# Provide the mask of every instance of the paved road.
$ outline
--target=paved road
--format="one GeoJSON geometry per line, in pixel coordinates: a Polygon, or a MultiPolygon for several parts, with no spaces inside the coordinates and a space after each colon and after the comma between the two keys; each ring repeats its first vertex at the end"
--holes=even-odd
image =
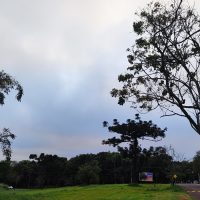
{"type": "Polygon", "coordinates": [[[200,200],[200,184],[177,184],[182,187],[183,187],[188,194],[195,200],[200,200]]]}

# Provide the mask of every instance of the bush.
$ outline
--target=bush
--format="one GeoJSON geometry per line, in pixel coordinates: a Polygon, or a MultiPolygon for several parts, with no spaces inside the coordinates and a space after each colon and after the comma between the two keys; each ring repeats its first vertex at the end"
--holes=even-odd
{"type": "Polygon", "coordinates": [[[0,184],[0,188],[7,189],[8,189],[9,186],[7,184],[1,183],[0,184]]]}

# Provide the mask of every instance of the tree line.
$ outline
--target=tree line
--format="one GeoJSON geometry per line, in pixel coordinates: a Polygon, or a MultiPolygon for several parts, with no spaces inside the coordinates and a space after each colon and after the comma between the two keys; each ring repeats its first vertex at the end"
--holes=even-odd
{"type": "MultiPolygon", "coordinates": [[[[131,165],[132,160],[128,158],[123,158],[121,154],[116,152],[102,152],[95,154],[82,154],[69,159],[55,155],[41,153],[40,155],[32,154],[29,156],[29,160],[23,160],[18,162],[12,161],[0,161],[0,182],[19,188],[34,188],[55,187],[75,185],[100,184],[108,184],[131,183],[132,174],[131,165]]],[[[138,157],[137,164],[141,172],[153,172],[154,176],[154,182],[159,183],[166,183],[170,182],[173,175],[177,174],[177,181],[182,182],[191,182],[199,179],[200,165],[200,152],[198,152],[192,161],[175,161],[173,157],[165,147],[151,147],[148,149],[144,148],[140,153],[138,157]]]]}

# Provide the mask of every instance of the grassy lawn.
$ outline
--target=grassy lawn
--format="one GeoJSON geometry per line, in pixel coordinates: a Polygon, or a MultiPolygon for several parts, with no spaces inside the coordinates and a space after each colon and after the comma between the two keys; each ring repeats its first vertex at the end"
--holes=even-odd
{"type": "Polygon", "coordinates": [[[50,189],[18,189],[13,191],[0,188],[0,200],[192,200],[178,187],[173,188],[169,185],[156,185],[154,188],[154,185],[147,185],[131,186],[123,184],[119,184],[115,185],[97,185],[85,186],[81,187],[79,186],[50,189]]]}

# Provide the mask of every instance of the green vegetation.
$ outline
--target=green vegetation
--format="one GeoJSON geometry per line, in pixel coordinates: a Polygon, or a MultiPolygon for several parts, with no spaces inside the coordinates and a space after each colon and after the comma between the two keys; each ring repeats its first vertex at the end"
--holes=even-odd
{"type": "Polygon", "coordinates": [[[161,184],[155,186],[146,184],[147,185],[134,185],[134,186],[122,184],[118,184],[116,185],[100,185],[82,186],[84,187],[79,186],[58,188],[48,189],[28,189],[6,190],[2,188],[0,190],[0,200],[48,200],[90,200],[151,200],[179,200],[183,199],[188,200],[192,200],[188,196],[182,189],[176,186],[174,188],[169,185],[165,184],[161,185],[161,184]]]}
{"type": "MultiPolygon", "coordinates": [[[[11,185],[16,188],[50,188],[48,187],[54,188],[68,186],[95,184],[127,184],[131,183],[131,165],[132,167],[131,159],[124,157],[121,153],[102,152],[95,154],[81,154],[69,159],[60,157],[56,155],[50,155],[42,153],[38,156],[33,154],[29,155],[31,160],[23,160],[19,162],[14,162],[0,161],[0,183],[4,183],[8,185],[11,185]]],[[[137,166],[140,172],[153,172],[155,175],[156,183],[169,183],[172,175],[176,173],[178,177],[177,181],[185,182],[188,181],[198,180],[198,174],[193,174],[192,164],[187,165],[187,162],[180,167],[179,163],[175,166],[172,158],[164,147],[151,147],[148,149],[144,149],[140,152],[137,166]]]]}

